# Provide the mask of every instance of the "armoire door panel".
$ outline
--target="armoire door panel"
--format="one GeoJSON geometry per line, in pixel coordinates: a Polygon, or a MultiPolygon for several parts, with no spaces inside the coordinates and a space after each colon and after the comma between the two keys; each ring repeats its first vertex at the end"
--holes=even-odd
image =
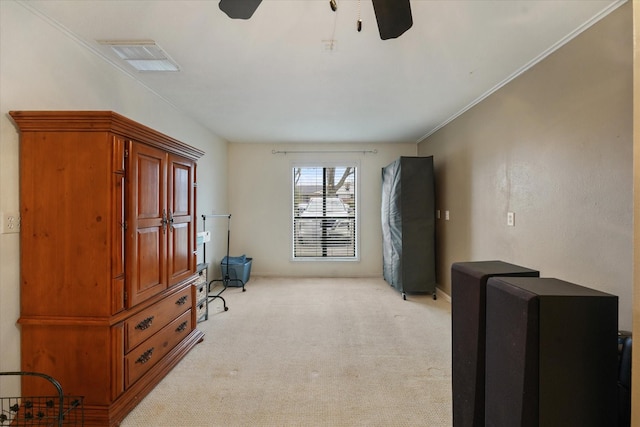
{"type": "Polygon", "coordinates": [[[194,216],[194,203],[195,162],[175,155],[169,155],[168,200],[170,226],[169,231],[168,255],[169,265],[169,285],[176,284],[190,276],[195,270],[195,258],[194,254],[195,244],[193,237],[195,233],[193,220],[194,216]]]}
{"type": "Polygon", "coordinates": [[[162,219],[164,207],[164,200],[162,200],[164,189],[163,164],[164,157],[160,154],[158,155],[162,156],[158,158],[145,155],[139,155],[137,161],[137,169],[138,173],[137,180],[137,215],[139,219],[162,219]]]}
{"type": "Polygon", "coordinates": [[[171,204],[171,210],[174,216],[182,216],[190,214],[191,206],[190,188],[191,186],[191,165],[187,165],[172,161],[171,166],[172,171],[171,178],[173,197],[170,198],[171,204]]]}
{"type": "Polygon", "coordinates": [[[174,224],[169,234],[169,251],[170,255],[169,259],[171,264],[169,265],[170,271],[170,283],[176,283],[184,277],[191,275],[191,255],[189,251],[192,232],[191,229],[191,223],[187,222],[186,223],[174,224]]]}
{"type": "Polygon", "coordinates": [[[131,146],[130,160],[127,172],[130,191],[127,201],[134,208],[129,210],[131,214],[128,225],[129,245],[127,252],[131,258],[128,263],[129,268],[127,272],[129,293],[129,307],[137,304],[167,288],[168,284],[166,274],[168,219],[166,204],[166,162],[167,154],[159,149],[134,142],[131,146]]]}
{"type": "Polygon", "coordinates": [[[134,305],[160,292],[166,288],[166,281],[163,273],[165,269],[164,258],[161,254],[165,251],[164,247],[165,235],[158,227],[154,228],[139,229],[137,235],[137,262],[136,269],[137,273],[135,283],[132,290],[131,303],[134,305]]]}

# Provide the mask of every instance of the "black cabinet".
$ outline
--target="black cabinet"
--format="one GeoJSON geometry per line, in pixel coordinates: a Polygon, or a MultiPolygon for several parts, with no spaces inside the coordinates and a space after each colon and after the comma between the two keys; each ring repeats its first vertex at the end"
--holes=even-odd
{"type": "Polygon", "coordinates": [[[454,427],[483,427],[485,420],[485,350],[486,328],[486,288],[489,278],[499,276],[515,276],[538,277],[539,271],[497,260],[489,261],[459,262],[453,264],[451,269],[452,361],[453,421],[454,427]]]}
{"type": "Polygon", "coordinates": [[[485,416],[486,426],[504,426],[534,427],[543,426],[608,427],[617,425],[617,353],[618,297],[553,278],[493,277],[487,282],[486,323],[486,397],[485,416]]]}
{"type": "Polygon", "coordinates": [[[434,168],[433,157],[401,157],[382,169],[382,203],[383,271],[384,279],[406,297],[406,293],[433,293],[435,299],[435,231],[434,168]]]}

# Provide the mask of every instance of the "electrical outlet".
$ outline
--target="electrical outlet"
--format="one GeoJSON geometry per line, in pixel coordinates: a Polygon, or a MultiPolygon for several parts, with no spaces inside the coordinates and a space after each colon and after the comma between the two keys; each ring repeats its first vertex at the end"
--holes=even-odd
{"type": "Polygon", "coordinates": [[[515,213],[513,212],[508,212],[507,215],[507,225],[510,226],[515,226],[515,213]]]}
{"type": "Polygon", "coordinates": [[[18,213],[2,213],[2,231],[4,234],[11,233],[20,233],[20,217],[18,213]]]}

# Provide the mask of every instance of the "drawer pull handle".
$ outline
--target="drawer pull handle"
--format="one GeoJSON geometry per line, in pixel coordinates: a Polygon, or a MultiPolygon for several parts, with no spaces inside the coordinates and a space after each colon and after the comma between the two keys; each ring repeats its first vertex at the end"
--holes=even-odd
{"type": "Polygon", "coordinates": [[[176,301],[176,305],[181,305],[185,304],[188,298],[188,296],[184,295],[186,296],[183,296],[176,301]]]}
{"type": "Polygon", "coordinates": [[[181,332],[185,330],[189,322],[185,321],[179,325],[176,330],[176,332],[181,332]]]}
{"type": "Polygon", "coordinates": [[[143,320],[137,325],[136,324],[135,329],[140,330],[144,330],[148,328],[152,325],[154,318],[154,316],[150,316],[143,320]]]}
{"type": "Polygon", "coordinates": [[[151,359],[152,354],[154,350],[154,348],[152,347],[146,351],[137,359],[135,363],[145,364],[147,362],[151,359]]]}

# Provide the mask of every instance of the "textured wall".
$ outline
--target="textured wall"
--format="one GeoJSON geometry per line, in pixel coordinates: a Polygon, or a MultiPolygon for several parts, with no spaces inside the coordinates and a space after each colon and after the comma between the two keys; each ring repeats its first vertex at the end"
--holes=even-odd
{"type": "MultiPolygon", "coordinates": [[[[634,46],[634,77],[633,98],[634,114],[633,112],[634,130],[633,140],[634,152],[633,183],[640,183],[640,6],[634,1],[633,8],[634,46]]],[[[640,227],[636,226],[633,231],[634,235],[633,245],[634,249],[634,276],[633,331],[640,331],[640,227]]],[[[640,352],[636,351],[632,353],[632,396],[640,396],[640,352]]],[[[634,224],[640,224],[640,187],[636,184],[634,188],[634,224]]],[[[640,425],[640,399],[634,398],[632,402],[632,418],[631,425],[635,426],[640,425]]]]}
{"type": "Polygon", "coordinates": [[[540,270],[542,276],[558,278],[618,295],[620,299],[620,328],[631,329],[632,264],[632,15],[629,1],[528,71],[422,142],[418,151],[420,155],[434,155],[436,164],[437,208],[450,211],[450,221],[437,220],[438,252],[438,284],[450,293],[450,269],[453,262],[497,259],[540,270]],[[515,227],[507,226],[508,211],[515,212],[515,227]]]}

